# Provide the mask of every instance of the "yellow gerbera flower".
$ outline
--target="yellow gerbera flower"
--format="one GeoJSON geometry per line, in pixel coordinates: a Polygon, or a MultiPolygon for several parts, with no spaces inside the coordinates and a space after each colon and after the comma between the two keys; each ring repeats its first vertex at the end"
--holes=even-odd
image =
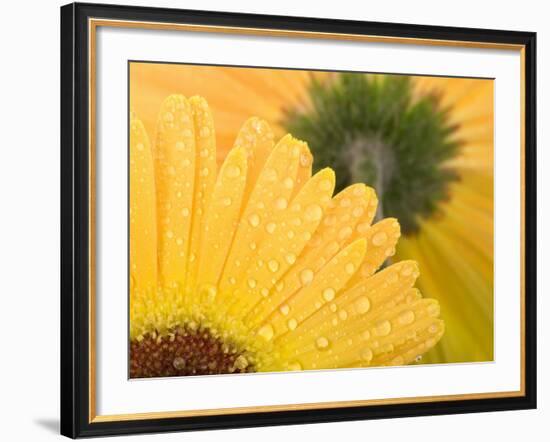
{"type": "Polygon", "coordinates": [[[444,323],[439,318],[439,302],[425,298],[413,287],[419,272],[415,261],[402,261],[375,272],[394,251],[401,232],[397,220],[389,218],[372,225],[378,201],[373,190],[361,183],[351,185],[333,197],[335,175],[328,167],[311,176],[312,156],[307,144],[287,134],[275,144],[272,129],[261,118],[249,118],[239,132],[235,142],[218,168],[214,125],[210,109],[204,98],[170,95],[163,103],[157,120],[155,140],[151,142],[142,122],[132,112],[130,125],[130,376],[139,377],[262,371],[324,369],[409,364],[435,345],[444,333],[444,323]]]}
{"type": "MultiPolygon", "coordinates": [[[[438,204],[437,215],[421,220],[416,234],[402,236],[394,260],[415,259],[423,271],[416,285],[427,296],[437,299],[440,303],[447,330],[438,346],[423,358],[422,362],[464,362],[493,360],[493,185],[493,106],[494,100],[493,81],[480,79],[429,77],[410,77],[415,97],[431,94],[438,97],[441,108],[448,109],[448,123],[454,127],[451,139],[460,143],[458,154],[446,164],[456,172],[458,180],[448,185],[448,199],[438,204]]],[[[186,65],[136,62],[130,64],[130,95],[132,103],[150,134],[154,132],[158,109],[165,97],[175,90],[187,95],[200,94],[206,98],[216,116],[217,161],[219,166],[225,158],[243,121],[251,115],[257,115],[270,122],[277,137],[283,136],[288,131],[283,123],[286,110],[309,109],[311,100],[308,91],[312,76],[322,82],[337,74],[296,70],[186,65]]],[[[318,146],[309,140],[314,153],[318,146]]]]}

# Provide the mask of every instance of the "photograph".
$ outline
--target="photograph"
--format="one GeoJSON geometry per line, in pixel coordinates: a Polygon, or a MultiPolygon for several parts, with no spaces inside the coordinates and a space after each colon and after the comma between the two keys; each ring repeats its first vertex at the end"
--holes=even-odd
{"type": "Polygon", "coordinates": [[[138,378],[455,363],[493,361],[493,221],[494,79],[487,79],[184,64],[128,61],[129,89],[129,378],[138,378]]]}

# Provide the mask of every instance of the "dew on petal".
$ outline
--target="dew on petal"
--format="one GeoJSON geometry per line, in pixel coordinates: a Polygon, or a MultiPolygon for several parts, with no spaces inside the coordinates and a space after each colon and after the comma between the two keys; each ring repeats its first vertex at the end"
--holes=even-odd
{"type": "Polygon", "coordinates": [[[388,239],[388,237],[386,233],[384,232],[378,232],[372,237],[372,241],[373,245],[378,247],[383,245],[388,239]]]}
{"type": "Polygon", "coordinates": [[[292,253],[288,253],[285,255],[285,259],[287,263],[291,265],[295,263],[296,259],[296,255],[292,253]]]}
{"type": "Polygon", "coordinates": [[[294,318],[292,318],[287,321],[287,325],[289,329],[291,331],[296,329],[297,325],[297,320],[294,318]]]}
{"type": "Polygon", "coordinates": [[[236,178],[241,175],[241,170],[239,166],[233,165],[228,165],[228,166],[226,169],[226,176],[230,178],[236,178]]]}
{"type": "Polygon", "coordinates": [[[391,331],[391,323],[387,320],[382,320],[377,323],[375,327],[375,331],[378,336],[387,336],[391,331]]]}
{"type": "Polygon", "coordinates": [[[272,259],[268,262],[268,267],[270,271],[274,273],[278,271],[279,269],[279,263],[277,260],[273,259],[272,259]]]}
{"type": "Polygon", "coordinates": [[[266,225],[266,231],[271,234],[275,231],[276,227],[276,224],[273,222],[271,222],[266,225]]]}
{"type": "Polygon", "coordinates": [[[288,315],[290,311],[290,307],[286,304],[284,304],[280,306],[279,311],[285,316],[287,316],[288,315]]]}
{"type": "Polygon", "coordinates": [[[415,319],[415,315],[413,311],[409,310],[400,314],[398,320],[400,324],[405,325],[411,324],[414,320],[415,319]]]}
{"type": "Polygon", "coordinates": [[[249,223],[252,227],[256,227],[259,225],[260,221],[260,217],[256,214],[251,214],[248,219],[249,223]]]}
{"type": "Polygon", "coordinates": [[[329,287],[324,290],[322,294],[325,301],[329,302],[333,300],[335,296],[335,291],[333,288],[329,287]]]}
{"type": "Polygon", "coordinates": [[[344,240],[348,238],[352,235],[353,231],[353,229],[349,226],[344,226],[338,233],[338,235],[339,239],[344,240]]]}
{"type": "Polygon", "coordinates": [[[365,296],[360,296],[355,302],[355,307],[358,313],[361,314],[367,313],[370,309],[371,303],[370,305],[370,300],[365,296]]]}
{"type": "Polygon", "coordinates": [[[316,339],[316,345],[319,350],[324,350],[328,348],[330,344],[329,340],[326,337],[322,336],[321,336],[316,339]]]}
{"type": "Polygon", "coordinates": [[[287,199],[283,197],[280,197],[276,199],[275,203],[275,207],[280,210],[286,209],[288,205],[288,203],[287,199]]]}
{"type": "Polygon", "coordinates": [[[297,361],[296,361],[289,363],[287,367],[289,371],[299,371],[303,370],[301,363],[297,361]]]}
{"type": "Polygon", "coordinates": [[[305,215],[306,220],[310,222],[317,221],[321,219],[323,213],[322,209],[319,205],[315,204],[312,204],[306,208],[305,215]]]}
{"type": "Polygon", "coordinates": [[[331,189],[332,187],[332,183],[330,180],[326,179],[319,182],[319,189],[323,191],[327,191],[331,189]]]}
{"type": "Polygon", "coordinates": [[[311,283],[313,279],[314,275],[313,271],[310,269],[304,269],[300,274],[300,279],[303,285],[307,285],[311,283]]]}
{"type": "Polygon", "coordinates": [[[274,334],[274,330],[272,325],[271,324],[267,324],[263,326],[258,330],[258,335],[262,337],[264,340],[269,341],[273,338],[274,334]]]}
{"type": "Polygon", "coordinates": [[[256,280],[251,278],[252,279],[248,279],[247,284],[248,282],[248,286],[252,289],[256,287],[257,283],[257,281],[256,280]]]}
{"type": "Polygon", "coordinates": [[[373,356],[373,351],[368,347],[365,348],[360,351],[360,356],[362,360],[366,362],[370,362],[372,360],[373,356]]]}

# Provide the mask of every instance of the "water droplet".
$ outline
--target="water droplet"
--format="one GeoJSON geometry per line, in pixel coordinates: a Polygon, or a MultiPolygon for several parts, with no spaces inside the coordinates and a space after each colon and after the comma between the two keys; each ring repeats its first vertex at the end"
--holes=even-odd
{"type": "Polygon", "coordinates": [[[290,310],[290,307],[286,304],[282,304],[279,309],[282,315],[286,316],[289,314],[290,310]]]}
{"type": "Polygon", "coordinates": [[[284,281],[280,280],[282,281],[277,282],[275,286],[276,290],[279,292],[281,292],[283,290],[284,286],[284,281]]]}
{"type": "Polygon", "coordinates": [[[354,273],[355,269],[355,264],[351,262],[350,262],[345,265],[345,270],[348,274],[352,275],[354,273]]]}
{"type": "Polygon", "coordinates": [[[174,234],[173,231],[169,230],[167,231],[166,232],[166,237],[170,239],[173,238],[174,234]]]}
{"type": "Polygon", "coordinates": [[[249,364],[249,363],[247,359],[244,355],[240,355],[235,359],[234,363],[234,367],[237,369],[243,370],[247,368],[249,364]]]}
{"type": "Polygon", "coordinates": [[[335,291],[333,288],[329,287],[324,290],[322,294],[324,299],[328,302],[332,301],[335,297],[336,292],[335,291]]]}
{"type": "Polygon", "coordinates": [[[370,227],[370,223],[365,222],[357,225],[357,231],[362,234],[364,234],[368,231],[370,227]]]}
{"type": "Polygon", "coordinates": [[[261,289],[260,292],[263,297],[267,297],[269,294],[269,290],[265,287],[261,289]]]}
{"type": "Polygon", "coordinates": [[[364,208],[359,206],[353,209],[352,213],[354,217],[358,218],[362,216],[364,212],[364,208]]]}
{"type": "Polygon", "coordinates": [[[187,138],[189,138],[193,136],[193,132],[188,128],[187,128],[183,130],[182,135],[187,138]]]}
{"type": "Polygon", "coordinates": [[[271,222],[266,225],[266,231],[271,234],[275,231],[277,224],[273,222],[271,222]]]}
{"type": "Polygon", "coordinates": [[[182,166],[184,167],[188,167],[191,163],[189,159],[187,158],[185,158],[182,162],[182,166]]]}
{"type": "Polygon", "coordinates": [[[367,313],[370,309],[370,300],[365,296],[360,296],[355,302],[355,307],[358,313],[361,314],[367,313]]]}
{"type": "Polygon", "coordinates": [[[390,247],[386,249],[384,253],[386,257],[390,257],[394,255],[395,253],[395,249],[394,247],[390,247]]]}
{"type": "Polygon", "coordinates": [[[422,359],[422,355],[417,355],[415,358],[415,362],[420,362],[422,359]]]}
{"type": "Polygon", "coordinates": [[[283,181],[283,183],[284,187],[288,189],[292,189],[294,185],[294,182],[292,178],[288,177],[286,177],[283,181]]]}
{"type": "Polygon", "coordinates": [[[332,186],[332,182],[330,180],[326,179],[322,180],[321,180],[319,184],[319,189],[323,191],[327,191],[331,190],[332,186]]]}
{"type": "Polygon", "coordinates": [[[235,165],[228,165],[228,166],[226,169],[226,176],[230,178],[237,178],[241,173],[241,168],[235,165]]]}
{"type": "Polygon", "coordinates": [[[360,358],[366,362],[370,362],[372,360],[373,356],[373,351],[368,347],[365,348],[360,351],[360,358]]]}
{"type": "Polygon", "coordinates": [[[346,310],[343,309],[338,312],[339,319],[340,318],[342,320],[346,320],[348,318],[348,314],[346,310]]]}
{"type": "Polygon", "coordinates": [[[300,279],[303,285],[307,285],[311,283],[313,279],[314,275],[313,271],[310,269],[304,269],[300,274],[300,279]]]}
{"type": "Polygon", "coordinates": [[[316,345],[319,350],[326,350],[329,346],[330,342],[329,341],[326,337],[322,336],[321,336],[316,339],[316,345]]]}
{"type": "Polygon", "coordinates": [[[402,312],[399,316],[398,320],[400,324],[405,325],[411,324],[414,320],[415,319],[415,315],[413,311],[409,310],[408,311],[402,312]]]}
{"type": "Polygon", "coordinates": [[[308,206],[305,211],[305,219],[310,222],[312,222],[320,220],[323,214],[322,208],[318,205],[317,204],[313,204],[309,206],[308,206]]]}
{"type": "Polygon", "coordinates": [[[254,279],[250,278],[247,282],[249,287],[252,289],[256,287],[257,283],[258,282],[254,279]]]}
{"type": "Polygon", "coordinates": [[[267,341],[271,340],[273,338],[274,334],[274,330],[271,324],[267,324],[263,326],[258,330],[258,335],[260,336],[267,341]]]}
{"type": "Polygon", "coordinates": [[[176,240],[176,244],[179,246],[181,246],[183,243],[183,239],[181,238],[177,238],[176,240]]]}
{"type": "Polygon", "coordinates": [[[287,237],[290,239],[291,239],[295,236],[295,232],[293,230],[289,230],[287,233],[287,237]]]}
{"type": "Polygon", "coordinates": [[[279,269],[279,263],[277,260],[273,259],[268,262],[268,267],[270,271],[274,273],[278,271],[279,269]]]}
{"type": "Polygon", "coordinates": [[[433,334],[437,333],[439,329],[439,326],[436,324],[432,324],[428,329],[429,332],[433,334]]]}
{"type": "Polygon", "coordinates": [[[287,199],[283,197],[280,197],[276,199],[275,203],[275,207],[280,210],[286,209],[288,205],[288,203],[287,199]]]}
{"type": "Polygon", "coordinates": [[[343,207],[350,207],[352,203],[351,199],[347,198],[343,198],[340,203],[340,206],[343,207]]]}
{"type": "Polygon", "coordinates": [[[137,150],[139,151],[143,151],[144,149],[144,144],[142,143],[138,143],[136,146],[137,150]]]}
{"type": "Polygon", "coordinates": [[[190,212],[188,208],[183,208],[181,212],[184,217],[185,217],[189,216],[190,212]]]}
{"type": "Polygon", "coordinates": [[[365,330],[361,333],[361,337],[365,340],[369,340],[371,336],[371,335],[369,330],[365,330]]]}
{"type": "Polygon", "coordinates": [[[337,311],[337,307],[336,304],[332,303],[329,307],[332,312],[336,312],[337,311]]]}
{"type": "Polygon", "coordinates": [[[173,365],[176,370],[180,370],[184,369],[186,365],[186,361],[181,357],[176,357],[173,361],[173,365]]]}
{"type": "Polygon", "coordinates": [[[427,308],[427,311],[430,316],[435,317],[439,316],[440,312],[440,307],[438,303],[434,302],[432,303],[430,303],[427,308]]]}
{"type": "Polygon", "coordinates": [[[209,127],[205,126],[201,128],[200,132],[200,136],[204,138],[204,137],[208,137],[210,135],[210,131],[209,127]]]}
{"type": "Polygon", "coordinates": [[[378,336],[387,336],[391,331],[391,323],[387,320],[381,320],[376,324],[375,331],[378,336]]]}
{"type": "Polygon", "coordinates": [[[350,226],[346,226],[339,230],[338,236],[340,240],[344,240],[348,238],[352,235],[353,231],[353,230],[350,226]]]}
{"type": "Polygon", "coordinates": [[[232,201],[230,197],[226,197],[222,199],[222,204],[227,207],[231,205],[232,201]]]}
{"type": "Polygon", "coordinates": [[[249,222],[252,227],[257,227],[260,223],[260,217],[256,214],[251,214],[248,219],[249,222]]]}
{"type": "Polygon", "coordinates": [[[294,318],[292,318],[287,321],[287,323],[288,329],[291,330],[291,331],[296,329],[297,325],[297,320],[294,318]]]}
{"type": "Polygon", "coordinates": [[[378,247],[381,246],[387,241],[388,237],[386,233],[382,231],[377,233],[372,237],[372,243],[373,245],[378,247]]]}
{"type": "Polygon", "coordinates": [[[217,294],[217,289],[214,285],[208,284],[204,286],[203,285],[202,290],[203,294],[206,295],[207,301],[209,302],[213,302],[217,294]]]}
{"type": "Polygon", "coordinates": [[[401,271],[401,275],[405,277],[409,276],[413,273],[413,269],[414,270],[412,265],[405,265],[401,271]]]}
{"type": "Polygon", "coordinates": [[[300,163],[302,167],[306,167],[310,165],[311,161],[310,156],[306,153],[302,153],[302,154],[300,157],[300,163]]]}
{"type": "Polygon", "coordinates": [[[173,122],[174,118],[173,114],[170,112],[166,112],[163,117],[164,121],[168,123],[169,123],[173,122]]]}
{"type": "Polygon", "coordinates": [[[288,253],[285,255],[285,259],[288,264],[293,265],[296,260],[296,255],[292,253],[288,253]]]}
{"type": "Polygon", "coordinates": [[[295,361],[288,364],[288,370],[293,371],[299,371],[303,369],[301,363],[297,361],[295,361]]]}

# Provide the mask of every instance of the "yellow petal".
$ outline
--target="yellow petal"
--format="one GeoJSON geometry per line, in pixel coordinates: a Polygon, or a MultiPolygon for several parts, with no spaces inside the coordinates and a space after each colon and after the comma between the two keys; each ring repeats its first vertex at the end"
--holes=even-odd
{"type": "Polygon", "coordinates": [[[362,280],[374,274],[374,273],[386,259],[390,258],[395,252],[396,245],[400,236],[400,226],[396,219],[392,218],[386,218],[367,229],[364,233],[368,245],[364,260],[359,270],[350,281],[350,286],[357,284],[362,280]]]}
{"type": "Polygon", "coordinates": [[[203,227],[204,214],[216,181],[216,150],[214,126],[211,112],[206,101],[201,97],[194,96],[189,101],[193,115],[194,125],[196,153],[195,166],[195,180],[193,194],[193,207],[190,230],[189,259],[187,265],[186,288],[194,288],[198,264],[198,257],[203,227]]]}
{"type": "Polygon", "coordinates": [[[245,194],[247,199],[255,185],[266,161],[273,149],[274,145],[274,135],[268,123],[256,117],[252,117],[247,120],[240,130],[234,144],[235,147],[243,147],[246,151],[248,159],[248,170],[245,194]]]}
{"type": "Polygon", "coordinates": [[[131,264],[130,275],[130,285],[141,291],[147,291],[157,286],[157,237],[155,180],[152,154],[149,139],[142,123],[132,114],[130,124],[130,260],[131,264]]]}
{"type": "Polygon", "coordinates": [[[271,303],[270,292],[274,292],[274,285],[295,263],[297,259],[317,228],[334,189],[335,181],[334,173],[331,169],[327,168],[320,171],[306,183],[290,204],[281,199],[274,201],[278,210],[271,221],[273,227],[265,227],[273,230],[269,235],[268,240],[263,242],[257,249],[256,260],[247,268],[243,282],[239,285],[240,299],[233,306],[231,310],[237,312],[242,311],[246,312],[252,306],[256,304],[256,308],[248,315],[253,319],[248,323],[255,324],[260,322],[267,311],[271,311],[276,306],[271,303]]]}
{"type": "Polygon", "coordinates": [[[200,260],[198,275],[198,287],[207,286],[217,286],[233,237],[239,218],[247,174],[247,155],[244,148],[233,148],[229,153],[220,170],[204,219],[204,235],[199,254],[200,260]]]}
{"type": "Polygon", "coordinates": [[[157,195],[157,208],[159,259],[160,275],[163,284],[173,286],[177,283],[184,285],[187,260],[189,253],[190,239],[189,235],[193,210],[193,197],[195,178],[195,133],[192,109],[187,99],[180,95],[172,95],[165,100],[160,111],[157,126],[157,135],[155,149],[155,160],[157,195]]]}
{"type": "Polygon", "coordinates": [[[220,283],[220,292],[229,297],[224,308],[228,307],[240,295],[236,291],[233,281],[243,282],[246,269],[252,265],[255,254],[255,249],[265,241],[271,238],[270,232],[273,227],[273,219],[278,211],[277,200],[282,199],[289,199],[292,191],[284,184],[287,178],[294,180],[297,172],[301,142],[287,135],[275,147],[265,164],[243,212],[220,283]]]}
{"type": "Polygon", "coordinates": [[[299,274],[301,288],[284,302],[271,316],[267,321],[274,329],[277,336],[293,330],[328,303],[333,301],[338,293],[346,284],[357,269],[364,256],[367,242],[363,239],[359,239],[344,249],[328,262],[322,269],[315,273],[310,269],[305,269],[299,274]]]}

